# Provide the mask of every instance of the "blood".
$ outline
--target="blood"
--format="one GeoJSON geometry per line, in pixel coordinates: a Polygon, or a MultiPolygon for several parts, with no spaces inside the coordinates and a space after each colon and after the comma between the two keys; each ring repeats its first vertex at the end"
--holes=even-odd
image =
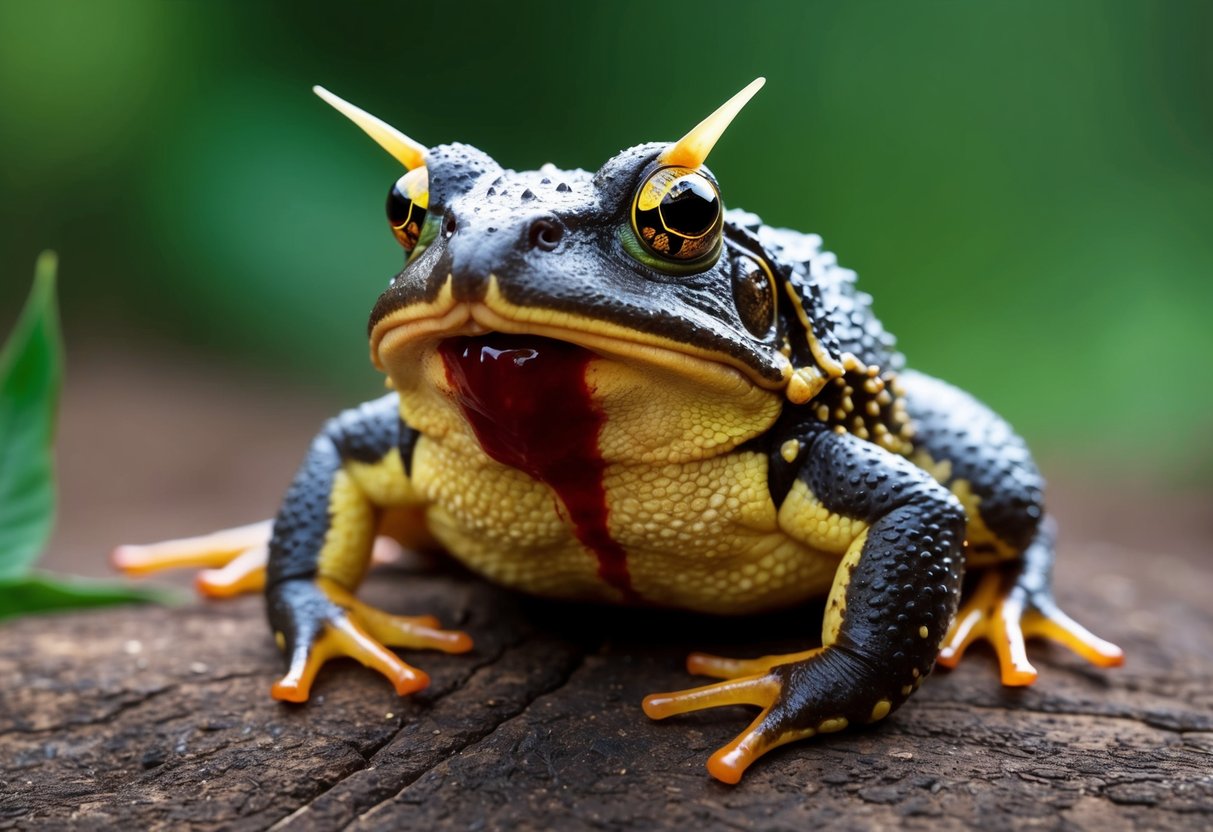
{"type": "Polygon", "coordinates": [[[639,601],[630,580],[625,549],[608,532],[608,510],[603,479],[605,467],[598,441],[606,417],[593,403],[585,372],[594,354],[573,344],[548,338],[492,333],[486,336],[449,338],[439,345],[447,379],[483,450],[495,461],[515,468],[550,486],[565,506],[578,540],[597,557],[599,578],[622,592],[626,601],[639,601]]]}

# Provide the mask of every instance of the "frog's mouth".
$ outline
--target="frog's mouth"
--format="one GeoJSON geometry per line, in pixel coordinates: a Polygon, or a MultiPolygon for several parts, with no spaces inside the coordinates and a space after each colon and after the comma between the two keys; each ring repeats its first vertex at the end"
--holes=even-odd
{"type": "Polygon", "coordinates": [[[696,380],[697,384],[736,396],[756,387],[774,391],[785,385],[792,368],[788,363],[781,381],[756,376],[753,369],[734,357],[645,331],[552,309],[518,306],[504,299],[493,278],[482,300],[457,302],[451,294],[449,282],[433,301],[405,306],[375,322],[370,340],[372,362],[382,371],[415,366],[422,351],[452,337],[486,335],[490,333],[540,337],[575,345],[601,358],[643,364],[696,380]]]}

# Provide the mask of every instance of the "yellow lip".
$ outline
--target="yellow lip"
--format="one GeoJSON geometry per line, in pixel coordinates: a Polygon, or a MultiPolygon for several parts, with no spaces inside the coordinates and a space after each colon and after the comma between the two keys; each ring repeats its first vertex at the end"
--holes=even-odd
{"type": "Polygon", "coordinates": [[[735,390],[739,384],[750,384],[773,390],[780,389],[793,372],[790,362],[781,367],[784,381],[775,383],[756,377],[752,370],[732,357],[664,338],[659,335],[555,310],[515,306],[503,298],[495,277],[491,277],[483,300],[468,303],[454,300],[449,278],[433,302],[406,306],[384,317],[373,328],[370,341],[371,357],[377,368],[385,372],[393,363],[389,358],[423,341],[436,341],[446,337],[500,332],[510,334],[530,334],[566,341],[591,350],[605,357],[637,361],[700,378],[706,384],[735,390]]]}

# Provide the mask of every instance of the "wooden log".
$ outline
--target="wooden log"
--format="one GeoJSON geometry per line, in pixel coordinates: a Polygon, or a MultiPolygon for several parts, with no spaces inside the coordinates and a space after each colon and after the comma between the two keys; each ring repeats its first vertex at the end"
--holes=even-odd
{"type": "Polygon", "coordinates": [[[0,828],[411,829],[819,828],[1154,829],[1209,828],[1213,823],[1213,615],[1207,596],[1211,569],[1204,561],[1105,546],[1069,545],[1063,555],[1058,597],[1072,614],[1129,651],[1124,669],[1093,670],[1060,648],[1036,646],[1031,650],[1042,677],[1028,690],[1000,688],[989,652],[978,650],[954,673],[936,672],[907,706],[878,727],[826,736],[771,752],[734,788],[713,781],[703,768],[708,754],[743,728],[750,712],[734,707],[655,723],[638,709],[644,693],[689,685],[681,660],[691,648],[745,656],[812,645],[820,622],[820,605],[740,621],[535,602],[492,587],[444,563],[415,562],[373,575],[364,596],[399,612],[430,612],[473,633],[478,645],[471,655],[410,654],[434,679],[429,690],[402,700],[376,675],[349,662],[326,667],[307,706],[271,702],[267,691],[281,663],[257,599],[169,608],[145,607],[22,619],[0,627],[0,828]]]}
{"type": "MultiPolygon", "coordinates": [[[[820,632],[821,605],[741,622],[539,603],[491,587],[447,564],[416,561],[372,576],[363,597],[401,613],[432,613],[471,632],[478,646],[470,655],[406,654],[433,677],[429,690],[401,700],[382,679],[350,662],[326,667],[307,706],[271,702],[267,690],[282,666],[258,599],[36,617],[0,624],[0,829],[668,829],[1087,829],[1213,829],[1213,538],[1207,493],[1129,491],[1137,473],[1097,489],[1087,483],[1050,489],[1050,504],[1062,523],[1057,595],[1070,614],[1128,651],[1125,668],[1098,672],[1059,648],[1030,646],[1041,679],[1025,691],[1000,688],[990,652],[976,649],[954,673],[935,672],[905,707],[874,729],[828,735],[771,752],[734,788],[714,782],[703,768],[708,755],[743,728],[751,712],[736,707],[653,723],[639,711],[643,694],[694,684],[681,665],[689,649],[750,656],[812,645],[820,632]]],[[[47,564],[94,577],[106,573],[100,552],[116,542],[203,531],[271,514],[314,429],[339,406],[188,361],[92,348],[75,354],[60,427],[61,522],[47,564]]]]}

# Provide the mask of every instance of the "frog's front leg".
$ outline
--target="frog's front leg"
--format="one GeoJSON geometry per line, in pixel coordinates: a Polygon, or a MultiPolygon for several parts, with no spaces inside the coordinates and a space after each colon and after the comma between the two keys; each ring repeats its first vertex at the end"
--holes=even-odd
{"type": "Polygon", "coordinates": [[[763,709],[747,730],[710,757],[708,770],[723,782],[736,783],[752,761],[773,748],[806,737],[882,719],[902,704],[930,671],[957,603],[962,575],[962,551],[965,516],[959,501],[922,471],[905,460],[853,436],[821,430],[800,438],[799,471],[779,510],[779,524],[788,535],[818,550],[842,555],[825,611],[821,650],[742,662],[694,654],[687,664],[694,670],[725,677],[754,672],[695,689],[646,697],[644,711],[656,719],[718,705],[749,704],[763,709]]]}
{"type": "Polygon", "coordinates": [[[353,593],[366,572],[380,512],[386,508],[419,504],[406,468],[417,434],[400,419],[397,395],[391,394],[331,420],[314,440],[273,524],[266,580],[268,613],[275,635],[288,657],[289,671],[271,688],[274,698],[305,702],[316,673],[328,659],[346,655],[386,675],[401,695],[421,689],[429,682],[426,674],[402,661],[386,646],[436,649],[451,653],[471,650],[471,639],[462,632],[439,630],[434,618],[393,616],[358,602],[353,593]]]}

